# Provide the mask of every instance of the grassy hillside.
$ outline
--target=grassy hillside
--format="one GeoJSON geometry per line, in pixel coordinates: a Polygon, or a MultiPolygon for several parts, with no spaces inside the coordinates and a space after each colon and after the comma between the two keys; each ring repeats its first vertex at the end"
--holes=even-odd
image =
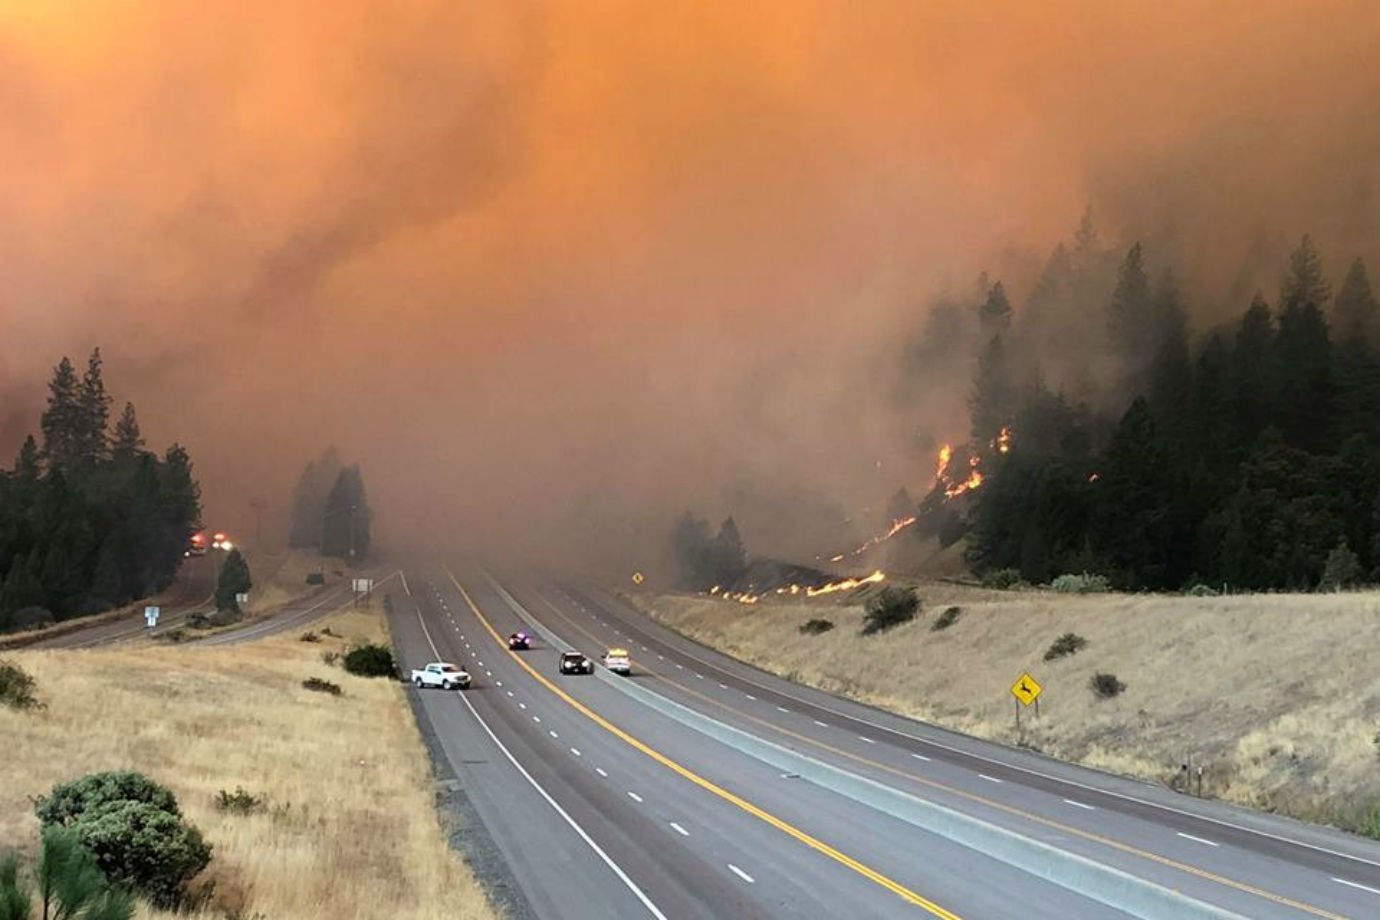
{"type": "Polygon", "coordinates": [[[632,600],[656,618],[693,638],[780,674],[942,725],[1111,770],[1171,783],[1185,758],[1205,766],[1208,794],[1370,832],[1380,793],[1380,670],[1373,650],[1380,645],[1380,594],[1259,595],[1207,598],[1141,595],[1072,596],[1043,592],[1000,592],[940,584],[919,585],[923,605],[918,620],[876,636],[860,637],[861,600],[776,603],[773,598],[751,607],[710,598],[641,595],[632,600]],[[1045,684],[1039,721],[1028,717],[1018,735],[1008,688],[1024,669],[1045,684]],[[1088,642],[1073,656],[1046,663],[1042,658],[1056,638],[1070,631],[1088,642]],[[1127,688],[1114,699],[1099,699],[1088,686],[1095,672],[1113,673],[1127,688]],[[801,635],[799,625],[816,616],[833,620],[837,628],[820,636],[801,635]],[[953,626],[934,632],[935,620],[951,605],[962,610],[953,626]]]}
{"type": "MultiPolygon", "coordinates": [[[[488,918],[492,911],[465,865],[450,851],[435,811],[427,757],[400,683],[353,677],[322,662],[322,651],[339,651],[353,641],[384,638],[379,611],[335,615],[327,624],[343,638],[308,644],[295,635],[215,648],[144,647],[66,651],[10,651],[3,656],[34,674],[45,709],[24,713],[0,707],[0,732],[10,753],[0,763],[0,840],[33,852],[39,831],[29,798],[46,792],[56,783],[87,772],[136,768],[174,790],[184,811],[216,849],[208,873],[217,890],[206,917],[332,918],[488,918]],[[241,787],[264,800],[264,807],[250,815],[228,814],[215,809],[217,792],[241,787]],[[340,697],[304,690],[301,681],[316,675],[344,687],[340,697]]],[[[145,920],[165,915],[144,909],[145,920]]]]}

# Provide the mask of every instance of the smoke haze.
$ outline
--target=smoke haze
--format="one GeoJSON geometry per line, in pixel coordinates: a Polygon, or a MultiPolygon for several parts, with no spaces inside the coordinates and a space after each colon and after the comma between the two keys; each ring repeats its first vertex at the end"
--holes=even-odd
{"type": "Polygon", "coordinates": [[[1369,1],[1118,4],[1089,2],[656,4],[627,2],[27,3],[0,3],[0,387],[0,437],[6,450],[36,426],[49,367],[102,345],[110,389],[138,405],[149,444],[187,443],[201,475],[209,519],[247,527],[254,497],[282,510],[301,465],[330,442],[363,466],[383,540],[465,547],[590,542],[625,550],[647,543],[685,506],[738,515],[750,549],[820,550],[824,524],[854,517],[867,532],[895,487],[927,488],[935,438],[963,438],[965,378],[898,410],[893,385],[898,353],[934,295],[970,289],[980,270],[1007,281],[1018,308],[1045,256],[1089,208],[1109,246],[1141,239],[1181,274],[1199,327],[1238,314],[1257,284],[1273,297],[1284,252],[1306,231],[1318,241],[1334,281],[1356,254],[1380,268],[1380,8],[1369,1]]]}

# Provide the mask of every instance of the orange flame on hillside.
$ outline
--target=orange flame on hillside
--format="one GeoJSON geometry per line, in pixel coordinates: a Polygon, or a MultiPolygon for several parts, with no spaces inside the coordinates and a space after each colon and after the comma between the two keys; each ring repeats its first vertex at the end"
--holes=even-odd
{"type": "MultiPolygon", "coordinates": [[[[836,582],[829,583],[818,587],[805,587],[806,597],[815,597],[859,587],[865,584],[878,583],[885,579],[884,572],[877,570],[870,575],[862,578],[849,578],[836,582]]],[[[780,588],[777,593],[781,593],[780,588]]]]}

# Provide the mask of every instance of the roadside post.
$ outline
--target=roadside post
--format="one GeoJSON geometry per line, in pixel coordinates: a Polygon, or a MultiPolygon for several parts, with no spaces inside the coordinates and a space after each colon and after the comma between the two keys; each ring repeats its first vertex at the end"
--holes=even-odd
{"type": "Polygon", "coordinates": [[[151,605],[144,608],[144,614],[147,628],[151,629],[155,627],[158,621],[160,613],[160,607],[151,605]]]}
{"type": "Polygon", "coordinates": [[[1028,672],[1023,672],[1009,690],[1012,694],[1016,701],[1015,712],[1017,729],[1019,730],[1021,725],[1021,709],[1035,705],[1035,717],[1039,716],[1039,706],[1038,701],[1043,689],[1042,685],[1028,672]]]}
{"type": "Polygon", "coordinates": [[[371,599],[373,584],[373,578],[353,578],[352,585],[355,606],[359,606],[362,600],[367,605],[371,599]]]}

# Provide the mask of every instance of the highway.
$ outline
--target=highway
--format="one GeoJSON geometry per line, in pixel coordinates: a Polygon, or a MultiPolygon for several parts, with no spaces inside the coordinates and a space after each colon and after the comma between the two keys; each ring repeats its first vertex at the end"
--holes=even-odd
{"type": "Polygon", "coordinates": [[[1359,838],[1205,801],[960,736],[789,683],[712,652],[648,620],[593,585],[473,567],[410,566],[390,585],[393,633],[406,669],[437,659],[461,662],[476,678],[468,692],[418,691],[421,715],[520,889],[529,915],[540,917],[1139,917],[1362,918],[1380,916],[1380,847],[1359,838]],[[631,649],[635,675],[557,676],[558,647],[567,644],[596,659],[610,645],[631,649]],[[510,653],[502,637],[521,628],[539,631],[533,650],[510,653]]]}

